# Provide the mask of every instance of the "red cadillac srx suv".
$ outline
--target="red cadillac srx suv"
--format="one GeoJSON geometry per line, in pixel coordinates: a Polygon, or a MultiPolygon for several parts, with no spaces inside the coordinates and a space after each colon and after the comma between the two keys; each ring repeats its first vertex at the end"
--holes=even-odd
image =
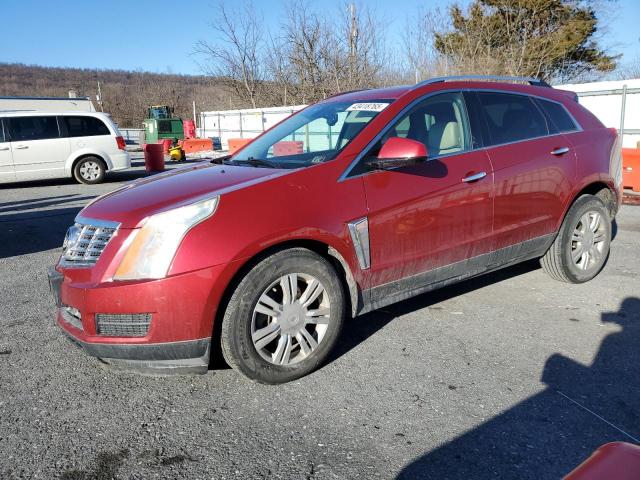
{"type": "Polygon", "coordinates": [[[211,352],[221,350],[227,362],[247,377],[263,383],[284,383],[317,369],[335,345],[345,319],[444,286],[529,259],[538,258],[553,279],[577,284],[592,279],[603,267],[609,252],[613,220],[621,200],[621,162],[618,136],[580,105],[573,93],[555,89],[540,80],[504,77],[450,77],[429,80],[418,85],[347,92],[310,106],[274,126],[233,155],[210,162],[197,163],[130,183],[91,202],[80,212],[67,232],[60,261],[48,274],[57,305],[57,322],[65,333],[89,353],[113,365],[161,373],[207,372],[211,352]]]}

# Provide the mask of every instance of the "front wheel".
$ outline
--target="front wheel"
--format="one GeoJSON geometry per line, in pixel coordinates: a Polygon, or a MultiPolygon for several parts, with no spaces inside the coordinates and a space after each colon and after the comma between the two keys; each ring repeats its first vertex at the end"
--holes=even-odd
{"type": "Polygon", "coordinates": [[[340,332],[344,319],[345,304],[342,286],[336,272],[330,263],[318,254],[302,248],[295,248],[278,252],[262,261],[250,270],[238,285],[231,297],[224,316],[221,331],[222,352],[227,362],[247,377],[260,383],[275,384],[287,382],[301,377],[314,370],[325,360],[335,344],[340,332]]]}
{"type": "Polygon", "coordinates": [[[556,280],[573,283],[582,283],[592,279],[602,270],[609,254],[612,227],[609,213],[603,202],[597,197],[590,195],[583,195],[575,201],[569,210],[554,242],[541,261],[542,266],[547,273],[556,280]]]}

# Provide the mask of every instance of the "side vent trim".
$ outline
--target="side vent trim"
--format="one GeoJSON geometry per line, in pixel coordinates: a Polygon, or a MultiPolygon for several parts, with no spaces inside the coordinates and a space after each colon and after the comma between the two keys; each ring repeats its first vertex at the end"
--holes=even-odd
{"type": "Polygon", "coordinates": [[[368,218],[364,217],[347,223],[355,251],[361,269],[366,271],[370,266],[370,248],[369,241],[368,218]]]}

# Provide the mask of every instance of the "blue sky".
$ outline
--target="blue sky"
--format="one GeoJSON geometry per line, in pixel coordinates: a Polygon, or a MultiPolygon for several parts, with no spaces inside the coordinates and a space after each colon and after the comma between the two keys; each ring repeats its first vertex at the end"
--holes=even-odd
{"type": "MultiPolygon", "coordinates": [[[[4,46],[0,50],[0,62],[16,62],[49,66],[63,66],[87,68],[107,68],[195,74],[201,73],[196,57],[192,54],[195,42],[202,39],[212,39],[213,33],[209,26],[216,18],[215,2],[211,0],[113,0],[109,1],[79,0],[9,0],[3,2],[2,10],[3,40],[4,46]]],[[[610,25],[605,43],[616,52],[623,54],[622,63],[640,59],[640,30],[636,27],[640,14],[640,2],[636,0],[618,0],[609,6],[610,25]]],[[[416,12],[419,5],[435,5],[446,7],[451,0],[420,1],[416,0],[360,0],[361,4],[369,5],[389,21],[392,41],[400,41],[400,34],[408,14],[416,12]]],[[[268,25],[277,26],[284,14],[285,2],[281,0],[254,0],[254,5],[261,10],[268,25]]],[[[342,6],[345,0],[315,0],[315,4],[334,10],[342,6]]]]}

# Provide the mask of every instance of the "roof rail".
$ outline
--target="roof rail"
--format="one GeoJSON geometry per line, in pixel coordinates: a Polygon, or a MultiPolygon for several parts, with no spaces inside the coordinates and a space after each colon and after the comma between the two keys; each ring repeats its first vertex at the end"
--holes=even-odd
{"type": "Polygon", "coordinates": [[[413,88],[421,87],[422,86],[436,83],[466,80],[489,81],[499,81],[518,82],[527,83],[533,86],[552,87],[548,83],[540,79],[529,77],[502,76],[490,75],[461,75],[459,76],[455,76],[437,77],[425,80],[415,85],[413,88]]]}

